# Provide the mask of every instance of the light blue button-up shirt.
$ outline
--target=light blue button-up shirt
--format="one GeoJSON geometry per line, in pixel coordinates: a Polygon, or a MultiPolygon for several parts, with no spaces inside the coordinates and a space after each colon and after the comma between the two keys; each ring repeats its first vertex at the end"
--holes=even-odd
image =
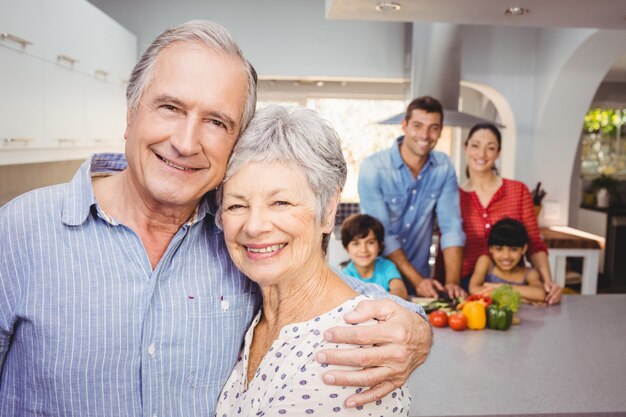
{"type": "MultiPolygon", "coordinates": [[[[108,220],[96,203],[91,184],[91,175],[121,171],[127,166],[123,155],[96,155],[82,166],[71,182],[34,191],[17,198],[0,209],[0,416],[108,416],[168,417],[173,416],[213,416],[218,395],[237,358],[245,332],[260,304],[259,288],[239,272],[231,262],[223,241],[223,233],[214,225],[214,208],[210,196],[202,200],[195,216],[176,233],[154,271],[139,237],[128,227],[108,220]]],[[[362,285],[357,280],[350,280],[356,290],[369,295],[384,296],[379,287],[362,285]]]]}
{"type": "Polygon", "coordinates": [[[360,168],[358,186],[361,211],[379,219],[385,228],[385,256],[401,248],[413,266],[423,277],[430,277],[429,258],[435,215],[441,232],[441,248],[464,246],[465,240],[460,213],[458,185],[455,170],[447,155],[437,151],[431,151],[427,161],[418,176],[414,177],[400,155],[400,145],[404,139],[403,135],[389,148],[378,152],[365,159],[360,168]]]}

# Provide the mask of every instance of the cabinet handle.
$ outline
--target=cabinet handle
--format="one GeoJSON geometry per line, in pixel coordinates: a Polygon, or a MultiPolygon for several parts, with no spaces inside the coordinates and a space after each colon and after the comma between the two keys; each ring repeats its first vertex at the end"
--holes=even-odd
{"type": "Polygon", "coordinates": [[[12,34],[8,33],[1,33],[0,35],[0,39],[12,41],[21,45],[23,49],[24,48],[29,45],[30,45],[34,44],[28,40],[12,34]]]}
{"type": "Polygon", "coordinates": [[[98,77],[102,78],[106,80],[109,75],[109,72],[100,69],[96,69],[94,72],[96,77],[98,77]]]}
{"type": "Polygon", "coordinates": [[[65,138],[58,138],[57,140],[60,146],[61,145],[75,145],[78,140],[79,139],[65,138]]]}
{"type": "Polygon", "coordinates": [[[72,66],[80,61],[70,56],[66,55],[58,55],[57,57],[57,61],[65,61],[69,63],[72,66]]]}
{"type": "Polygon", "coordinates": [[[10,137],[2,139],[5,145],[16,144],[20,143],[26,146],[32,141],[33,141],[33,138],[21,137],[10,137]]]}

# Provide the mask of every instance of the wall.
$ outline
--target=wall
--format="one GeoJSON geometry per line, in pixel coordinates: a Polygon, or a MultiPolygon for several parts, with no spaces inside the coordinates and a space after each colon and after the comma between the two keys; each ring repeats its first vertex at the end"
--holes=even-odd
{"type": "Polygon", "coordinates": [[[33,189],[60,183],[67,182],[72,178],[83,161],[63,161],[61,162],[52,162],[46,163],[0,166],[0,179],[0,206],[9,201],[16,196],[33,189]]]}
{"type": "Polygon", "coordinates": [[[549,219],[544,217],[545,223],[551,225],[569,225],[569,212],[580,203],[570,197],[570,179],[574,170],[574,164],[579,164],[575,157],[579,146],[580,136],[584,116],[590,105],[598,87],[615,60],[626,53],[626,31],[596,30],[577,40],[579,44],[564,61],[561,69],[551,85],[546,87],[538,103],[546,103],[537,116],[535,142],[532,158],[533,181],[543,180],[550,200],[554,202],[555,217],[549,219]]]}
{"type": "MultiPolygon", "coordinates": [[[[544,224],[565,225],[569,223],[570,204],[579,204],[570,200],[570,181],[584,113],[591,102],[598,86],[612,63],[626,52],[626,31],[616,31],[580,29],[547,29],[511,27],[463,26],[461,80],[493,87],[506,99],[514,115],[515,152],[514,176],[531,186],[542,180],[548,192],[547,200],[553,201],[552,218],[546,218],[544,209],[542,220],[544,224]]],[[[233,0],[228,2],[189,0],[172,6],[172,2],[161,0],[91,0],[98,6],[137,35],[139,40],[139,50],[143,51],[148,42],[166,26],[195,18],[208,18],[225,25],[235,36],[262,76],[353,78],[405,78],[405,23],[325,20],[323,1],[299,0],[233,0]]]]}
{"type": "Polygon", "coordinates": [[[228,28],[237,40],[247,57],[253,64],[261,76],[268,77],[275,75],[298,77],[313,75],[321,77],[404,78],[404,24],[400,23],[354,21],[331,21],[325,19],[324,2],[320,0],[231,0],[227,1],[203,0],[189,0],[173,5],[171,1],[157,0],[136,0],[129,2],[122,0],[89,0],[94,4],[109,14],[138,36],[140,54],[147,46],[165,27],[194,19],[207,19],[212,20],[228,28]]]}
{"type": "MultiPolygon", "coordinates": [[[[464,26],[463,36],[461,80],[490,85],[506,98],[515,116],[515,126],[509,128],[515,129],[515,168],[514,177],[527,183],[531,181],[531,168],[529,163],[532,151],[534,126],[533,115],[535,72],[535,48],[539,29],[527,28],[464,26]]],[[[508,147],[505,140],[503,148],[508,147]]],[[[505,130],[502,134],[510,133],[505,130]]]]}

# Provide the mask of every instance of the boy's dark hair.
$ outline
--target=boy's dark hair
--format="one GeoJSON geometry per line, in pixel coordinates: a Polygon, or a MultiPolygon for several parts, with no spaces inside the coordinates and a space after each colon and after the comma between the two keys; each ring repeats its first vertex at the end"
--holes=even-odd
{"type": "Polygon", "coordinates": [[[353,214],[344,220],[341,226],[341,241],[345,249],[352,240],[364,238],[368,235],[370,230],[374,233],[375,237],[379,244],[379,255],[382,253],[384,245],[384,227],[380,221],[373,217],[366,214],[353,214]]]}
{"type": "Polygon", "coordinates": [[[498,246],[521,247],[529,243],[529,238],[525,226],[519,221],[509,218],[505,218],[494,224],[491,230],[488,241],[488,246],[498,246]]]}

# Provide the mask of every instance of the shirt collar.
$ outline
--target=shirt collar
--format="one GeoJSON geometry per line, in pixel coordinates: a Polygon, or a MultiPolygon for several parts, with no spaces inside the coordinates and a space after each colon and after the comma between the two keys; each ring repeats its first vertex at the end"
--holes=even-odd
{"type": "MultiPolygon", "coordinates": [[[[69,226],[79,226],[85,222],[91,210],[97,210],[97,203],[93,191],[92,182],[92,178],[100,176],[106,176],[120,172],[127,168],[127,162],[124,154],[110,153],[103,153],[101,154],[95,154],[83,163],[73,178],[67,185],[67,191],[64,198],[61,216],[63,223],[69,226]]],[[[186,224],[189,225],[194,224],[204,219],[207,214],[212,216],[216,213],[215,192],[213,191],[202,198],[198,206],[189,220],[186,224]]]]}
{"type": "MultiPolygon", "coordinates": [[[[406,165],[401,156],[400,151],[400,146],[404,140],[404,136],[399,136],[396,140],[393,145],[391,151],[391,157],[393,165],[398,169],[399,169],[406,165]]],[[[433,154],[434,150],[429,153],[428,158],[425,164],[423,169],[429,166],[437,164],[434,157],[433,159],[433,154]]]]}

